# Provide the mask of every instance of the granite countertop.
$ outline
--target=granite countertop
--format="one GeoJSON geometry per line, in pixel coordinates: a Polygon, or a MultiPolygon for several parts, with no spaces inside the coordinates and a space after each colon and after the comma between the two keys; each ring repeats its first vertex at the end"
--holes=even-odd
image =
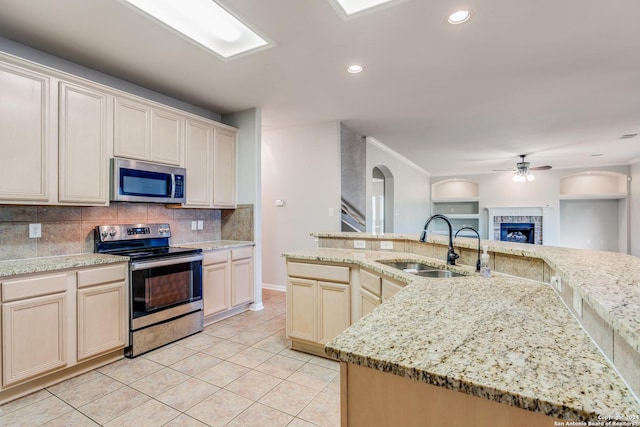
{"type": "Polygon", "coordinates": [[[177,244],[172,246],[180,247],[201,249],[206,252],[207,251],[232,248],[237,247],[250,246],[254,246],[256,242],[250,241],[224,240],[219,240],[215,241],[211,241],[193,243],[177,244]]]}
{"type": "MultiPolygon", "coordinates": [[[[622,253],[538,245],[529,245],[491,240],[482,240],[481,244],[489,247],[489,252],[541,259],[554,269],[570,280],[572,289],[603,318],[636,352],[640,352],[640,258],[622,253]]],[[[419,236],[403,234],[387,234],[377,235],[366,233],[313,233],[314,237],[389,240],[402,240],[419,243],[419,236]]],[[[477,239],[465,238],[456,238],[455,247],[475,250],[478,244],[477,239]]],[[[427,241],[448,246],[448,236],[430,234],[427,241]]]]}
{"type": "Polygon", "coordinates": [[[443,261],[407,253],[319,248],[286,253],[287,259],[346,263],[359,265],[408,283],[407,287],[340,334],[325,347],[326,354],[335,359],[372,368],[499,402],[561,418],[576,420],[596,420],[600,417],[640,416],[640,405],[629,389],[548,284],[495,273],[490,279],[481,278],[471,267],[462,266],[448,267],[471,276],[442,279],[433,279],[413,276],[376,262],[383,259],[413,260],[444,267],[443,261]]]}
{"type": "Polygon", "coordinates": [[[130,258],[123,256],[119,256],[91,253],[83,254],[49,257],[35,258],[14,260],[0,261],[0,277],[4,277],[23,274],[40,273],[59,270],[88,267],[104,264],[108,264],[122,262],[128,262],[130,258]]]}

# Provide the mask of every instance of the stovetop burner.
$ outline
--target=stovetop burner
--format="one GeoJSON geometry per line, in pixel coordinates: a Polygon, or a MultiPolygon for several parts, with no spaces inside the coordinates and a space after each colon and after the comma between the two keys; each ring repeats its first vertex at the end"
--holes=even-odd
{"type": "Polygon", "coordinates": [[[169,240],[171,233],[169,224],[165,223],[158,224],[133,224],[96,226],[95,231],[95,252],[108,254],[128,256],[132,260],[136,260],[202,253],[201,249],[174,247],[169,247],[169,240]]]}

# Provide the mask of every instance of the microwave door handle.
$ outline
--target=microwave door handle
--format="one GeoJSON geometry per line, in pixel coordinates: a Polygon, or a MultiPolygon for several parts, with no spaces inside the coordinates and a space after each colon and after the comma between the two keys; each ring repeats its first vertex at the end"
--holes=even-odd
{"type": "Polygon", "coordinates": [[[171,173],[171,187],[169,197],[174,197],[175,193],[175,174],[173,173],[171,173]]]}

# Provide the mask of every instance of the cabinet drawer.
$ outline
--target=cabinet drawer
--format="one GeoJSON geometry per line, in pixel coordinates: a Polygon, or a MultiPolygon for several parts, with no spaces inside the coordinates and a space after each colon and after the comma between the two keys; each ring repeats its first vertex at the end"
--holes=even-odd
{"type": "Polygon", "coordinates": [[[253,246],[248,246],[250,247],[245,247],[234,249],[232,249],[231,253],[231,257],[233,261],[240,259],[249,258],[253,256],[253,246]]]}
{"type": "Polygon", "coordinates": [[[219,263],[223,263],[228,261],[230,251],[226,250],[221,250],[217,251],[213,251],[204,253],[203,265],[207,265],[219,263]]]}
{"type": "Polygon", "coordinates": [[[77,272],[77,287],[80,288],[106,283],[121,281],[125,279],[126,273],[126,264],[121,264],[119,265],[97,268],[93,268],[85,270],[81,270],[77,272]]]}
{"type": "Polygon", "coordinates": [[[32,277],[22,279],[6,281],[2,283],[2,302],[12,301],[63,292],[67,291],[67,283],[68,275],[65,273],[58,274],[32,277]]]}
{"type": "Polygon", "coordinates": [[[378,276],[365,270],[360,269],[360,287],[367,290],[376,296],[380,297],[381,293],[381,278],[378,276]]]}
{"type": "Polygon", "coordinates": [[[302,277],[320,280],[325,280],[335,282],[349,283],[350,280],[349,267],[344,266],[340,266],[317,264],[302,263],[296,262],[289,262],[287,266],[289,276],[302,277]]]}

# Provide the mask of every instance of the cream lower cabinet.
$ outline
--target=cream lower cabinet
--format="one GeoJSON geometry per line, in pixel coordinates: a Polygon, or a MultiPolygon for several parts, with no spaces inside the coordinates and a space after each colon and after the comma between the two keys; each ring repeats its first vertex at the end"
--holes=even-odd
{"type": "Polygon", "coordinates": [[[94,357],[112,350],[125,347],[128,342],[128,325],[126,275],[126,266],[121,265],[77,271],[77,357],[79,361],[94,357]]]}
{"type": "Polygon", "coordinates": [[[2,281],[2,384],[4,388],[67,366],[69,355],[67,349],[70,339],[66,325],[73,316],[73,305],[69,303],[68,282],[73,279],[68,273],[43,275],[21,279],[2,281]]]}
{"type": "Polygon", "coordinates": [[[389,279],[383,277],[381,281],[382,288],[381,299],[383,303],[390,298],[406,286],[406,284],[401,282],[389,279]]]}
{"type": "Polygon", "coordinates": [[[205,317],[213,315],[227,310],[231,308],[231,285],[230,264],[229,260],[230,250],[219,250],[205,253],[203,261],[203,309],[205,317]]]}
{"type": "Polygon", "coordinates": [[[255,300],[253,246],[231,248],[205,252],[203,262],[203,301],[204,321],[206,325],[246,310],[249,304],[255,300]]]}
{"type": "Polygon", "coordinates": [[[292,342],[292,348],[317,354],[323,355],[323,345],[351,325],[350,267],[333,265],[295,262],[288,261],[287,266],[288,273],[287,294],[287,336],[292,342]]]}
{"type": "Polygon", "coordinates": [[[231,249],[231,280],[232,284],[231,291],[231,303],[232,307],[247,303],[254,301],[255,291],[253,269],[253,246],[241,248],[231,249]]]}
{"type": "Polygon", "coordinates": [[[1,368],[0,403],[42,388],[83,371],[109,363],[124,356],[123,350],[128,340],[127,263],[118,263],[104,266],[4,278],[0,279],[1,295],[1,368]]]}
{"type": "Polygon", "coordinates": [[[367,270],[361,268],[359,272],[359,310],[357,320],[367,314],[376,307],[381,304],[381,282],[382,280],[380,276],[367,270]]]}

